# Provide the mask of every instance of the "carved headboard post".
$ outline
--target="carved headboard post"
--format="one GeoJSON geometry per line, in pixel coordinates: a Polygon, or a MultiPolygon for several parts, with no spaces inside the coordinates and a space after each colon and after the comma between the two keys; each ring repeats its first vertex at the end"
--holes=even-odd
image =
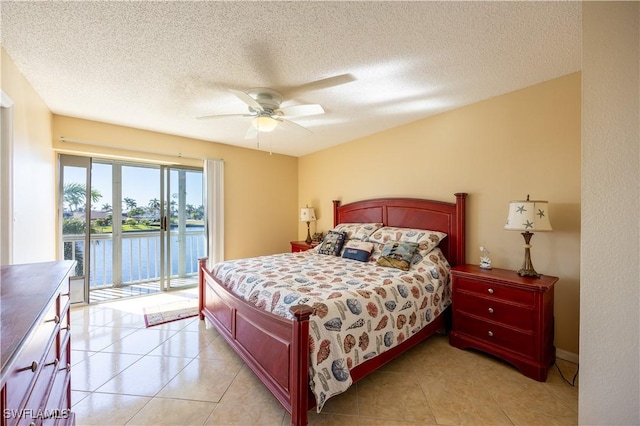
{"type": "Polygon", "coordinates": [[[467,193],[455,193],[456,199],[456,228],[458,237],[457,241],[457,245],[455,249],[457,254],[457,259],[458,265],[466,264],[465,259],[465,223],[466,201],[467,193]]]}
{"type": "Polygon", "coordinates": [[[334,227],[338,225],[338,208],[340,205],[340,200],[334,200],[332,201],[333,205],[333,215],[334,221],[333,225],[334,227]]]}

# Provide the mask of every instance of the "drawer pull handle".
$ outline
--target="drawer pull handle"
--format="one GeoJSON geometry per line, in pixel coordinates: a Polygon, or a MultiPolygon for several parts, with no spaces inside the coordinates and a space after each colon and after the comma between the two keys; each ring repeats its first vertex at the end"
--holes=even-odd
{"type": "Polygon", "coordinates": [[[70,292],[66,293],[62,293],[61,296],[68,297],[70,297],[70,292]]]}
{"type": "Polygon", "coordinates": [[[56,358],[57,359],[53,359],[55,360],[49,363],[45,364],[45,366],[49,366],[52,365],[57,366],[59,362],[60,361],[56,358]]]}
{"type": "Polygon", "coordinates": [[[489,288],[488,291],[489,294],[493,294],[494,292],[495,291],[491,288],[489,288]]]}
{"type": "Polygon", "coordinates": [[[66,367],[67,372],[70,372],[71,368],[71,364],[69,362],[66,367]]]}
{"type": "Polygon", "coordinates": [[[37,361],[33,361],[31,365],[31,371],[35,373],[38,368],[38,363],[37,361]]]}
{"type": "Polygon", "coordinates": [[[60,317],[57,315],[55,315],[53,319],[45,321],[46,322],[53,322],[57,324],[60,322],[60,317]]]}
{"type": "Polygon", "coordinates": [[[494,309],[490,307],[488,308],[488,312],[492,314],[493,312],[494,314],[494,309]]]}
{"type": "Polygon", "coordinates": [[[489,337],[493,337],[493,335],[494,335],[492,331],[488,331],[488,335],[489,337]]]}

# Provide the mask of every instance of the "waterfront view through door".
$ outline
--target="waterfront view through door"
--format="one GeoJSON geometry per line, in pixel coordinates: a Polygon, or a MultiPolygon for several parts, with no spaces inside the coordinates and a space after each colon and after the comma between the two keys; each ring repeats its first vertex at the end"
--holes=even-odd
{"type": "Polygon", "coordinates": [[[61,174],[64,178],[62,194],[62,210],[64,257],[82,262],[85,287],[83,297],[86,303],[104,301],[122,297],[150,294],[178,287],[197,285],[197,259],[205,254],[203,176],[202,169],[174,168],[158,165],[137,164],[92,158],[88,180],[77,168],[70,168],[65,164],[76,157],[61,156],[61,174]],[[90,191],[84,191],[84,196],[74,198],[71,192],[73,188],[86,188],[89,184],[90,191]],[[85,223],[85,227],[69,225],[77,222],[85,223]],[[89,239],[78,232],[86,229],[89,239]],[[89,216],[88,227],[84,219],[89,216]]]}

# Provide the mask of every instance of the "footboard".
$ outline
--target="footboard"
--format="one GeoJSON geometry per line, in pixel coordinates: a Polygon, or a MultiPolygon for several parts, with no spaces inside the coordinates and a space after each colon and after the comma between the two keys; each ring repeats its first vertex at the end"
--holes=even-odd
{"type": "Polygon", "coordinates": [[[296,319],[288,320],[256,308],[233,295],[211,275],[206,267],[206,257],[199,260],[199,315],[201,320],[205,318],[211,322],[222,336],[291,415],[293,425],[306,425],[310,399],[308,377],[309,351],[309,319],[312,309],[305,305],[297,305],[290,309],[296,319]]]}

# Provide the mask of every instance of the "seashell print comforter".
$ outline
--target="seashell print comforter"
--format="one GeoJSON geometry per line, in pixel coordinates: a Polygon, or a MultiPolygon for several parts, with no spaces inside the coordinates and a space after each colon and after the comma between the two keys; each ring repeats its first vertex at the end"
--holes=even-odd
{"type": "Polygon", "coordinates": [[[349,372],[351,368],[395,346],[414,334],[440,314],[451,303],[450,266],[440,250],[436,248],[407,271],[379,266],[374,262],[362,262],[336,256],[320,254],[312,250],[221,262],[212,266],[212,274],[235,294],[263,310],[292,319],[289,307],[299,304],[306,304],[313,307],[314,311],[310,318],[310,383],[316,398],[318,413],[328,398],[345,391],[352,383],[349,372]]]}

